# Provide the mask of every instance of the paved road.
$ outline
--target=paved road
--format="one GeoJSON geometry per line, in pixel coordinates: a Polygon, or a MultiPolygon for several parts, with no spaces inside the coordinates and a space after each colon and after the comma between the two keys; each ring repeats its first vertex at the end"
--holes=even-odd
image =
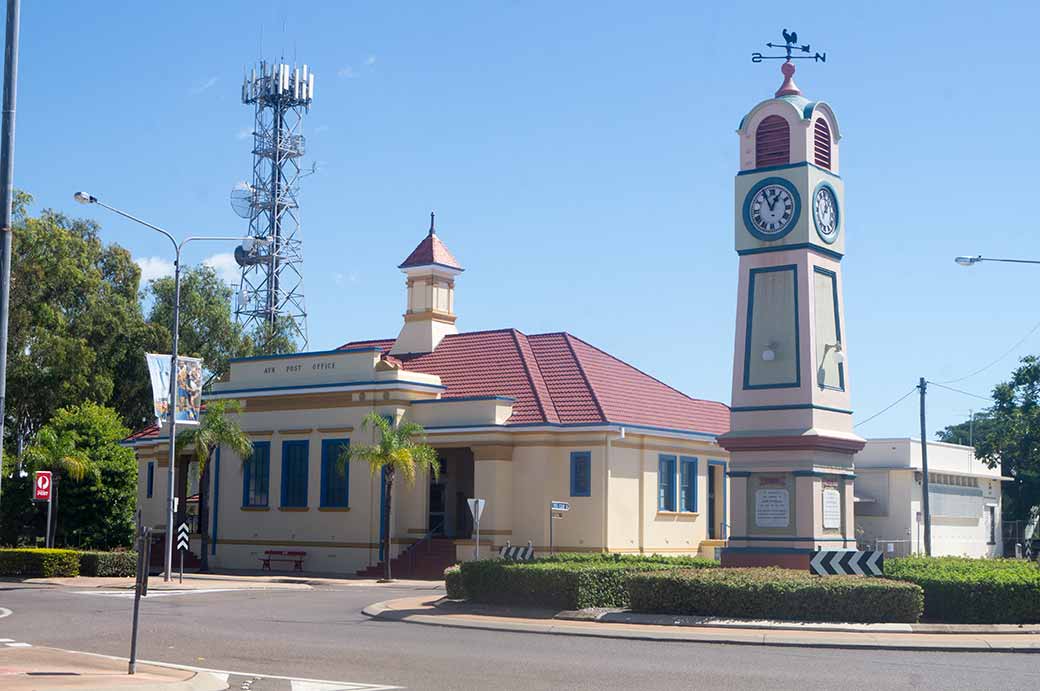
{"type": "MultiPolygon", "coordinates": [[[[302,591],[219,591],[149,597],[142,605],[140,658],[236,672],[233,689],[252,676],[277,675],[414,689],[481,690],[718,688],[722,689],[944,689],[1040,689],[1040,656],[1025,654],[951,653],[822,650],[616,640],[455,629],[371,620],[359,611],[371,602],[422,593],[406,588],[349,586],[302,591]]],[[[120,656],[127,655],[132,600],[112,594],[99,594],[75,589],[31,588],[0,582],[0,606],[13,612],[0,620],[0,637],[41,645],[120,656]]],[[[289,688],[288,683],[264,678],[253,683],[254,691],[289,688]]]]}

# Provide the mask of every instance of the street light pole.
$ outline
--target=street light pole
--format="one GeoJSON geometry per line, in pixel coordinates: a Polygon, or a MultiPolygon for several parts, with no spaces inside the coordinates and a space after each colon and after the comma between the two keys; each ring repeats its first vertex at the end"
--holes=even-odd
{"type": "Polygon", "coordinates": [[[188,237],[178,243],[172,234],[161,228],[114,207],[107,205],[93,196],[83,192],[77,192],[74,196],[75,201],[85,204],[95,204],[158,232],[170,240],[175,252],[173,321],[170,383],[167,416],[169,422],[168,485],[166,532],[164,555],[164,582],[171,581],[176,496],[175,492],[176,420],[180,295],[181,251],[186,244],[195,241],[241,241],[245,243],[257,242],[256,238],[233,236],[222,236],[188,237]]]}
{"type": "Polygon", "coordinates": [[[0,484],[2,480],[4,425],[5,417],[9,303],[12,248],[13,159],[14,155],[17,77],[20,13],[20,0],[7,0],[6,39],[4,73],[2,125],[0,132],[0,223],[0,296],[0,484]]]}

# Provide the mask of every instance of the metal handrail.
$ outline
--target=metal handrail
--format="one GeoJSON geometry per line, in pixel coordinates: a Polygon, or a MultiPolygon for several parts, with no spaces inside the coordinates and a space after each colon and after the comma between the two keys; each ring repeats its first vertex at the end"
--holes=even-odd
{"type": "Polygon", "coordinates": [[[443,523],[442,525],[429,529],[421,538],[411,545],[408,548],[407,552],[409,553],[410,567],[414,570],[416,554],[418,551],[418,547],[425,542],[427,546],[427,552],[429,552],[432,545],[432,538],[437,532],[443,528],[443,523]]]}

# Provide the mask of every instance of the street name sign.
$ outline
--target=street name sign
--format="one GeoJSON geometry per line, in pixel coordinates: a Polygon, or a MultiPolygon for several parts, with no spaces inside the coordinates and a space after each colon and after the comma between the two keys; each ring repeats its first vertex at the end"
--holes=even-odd
{"type": "Polygon", "coordinates": [[[570,505],[568,502],[558,501],[551,501],[550,510],[560,512],[565,512],[570,510],[570,505]]]}
{"type": "Polygon", "coordinates": [[[50,501],[52,488],[52,475],[51,471],[36,471],[34,481],[34,499],[38,501],[50,501]]]}
{"type": "Polygon", "coordinates": [[[820,550],[814,554],[810,562],[809,569],[812,574],[819,575],[852,575],[883,576],[883,553],[879,551],[833,550],[820,550]]]}

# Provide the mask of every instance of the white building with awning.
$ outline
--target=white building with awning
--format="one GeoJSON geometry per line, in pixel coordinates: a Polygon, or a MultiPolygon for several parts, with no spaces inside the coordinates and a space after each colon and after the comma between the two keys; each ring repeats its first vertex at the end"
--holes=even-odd
{"type": "MultiPolygon", "coordinates": [[[[880,549],[890,556],[924,553],[923,479],[921,441],[913,438],[869,439],[864,449],[855,456],[855,522],[858,542],[862,548],[880,549]]],[[[1002,557],[1001,530],[1001,481],[1000,468],[991,468],[975,457],[973,447],[937,442],[928,442],[929,498],[932,529],[932,554],[983,557],[1002,557]]]]}

